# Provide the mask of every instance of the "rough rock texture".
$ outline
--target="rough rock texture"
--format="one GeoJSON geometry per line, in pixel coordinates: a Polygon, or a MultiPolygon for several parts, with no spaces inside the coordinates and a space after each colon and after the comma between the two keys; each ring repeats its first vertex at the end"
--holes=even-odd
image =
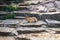
{"type": "Polygon", "coordinates": [[[44,19],[42,20],[49,19],[60,20],[60,14],[54,14],[52,15],[46,14],[43,15],[42,14],[40,19],[44,19]]]}
{"type": "Polygon", "coordinates": [[[48,9],[47,12],[49,9],[53,10],[50,8],[53,8],[58,11],[60,10],[60,1],[50,0],[45,1],[44,3],[41,3],[48,9]]]}

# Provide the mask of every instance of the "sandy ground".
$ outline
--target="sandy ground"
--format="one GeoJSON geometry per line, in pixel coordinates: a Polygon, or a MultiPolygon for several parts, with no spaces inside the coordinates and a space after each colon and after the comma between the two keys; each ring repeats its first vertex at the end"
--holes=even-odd
{"type": "Polygon", "coordinates": [[[0,40],[15,40],[15,38],[11,36],[0,36],[0,40]]]}
{"type": "Polygon", "coordinates": [[[60,34],[54,34],[43,32],[41,33],[37,33],[25,34],[20,34],[19,36],[20,38],[24,38],[32,40],[60,40],[60,34]]]}
{"type": "MultiPolygon", "coordinates": [[[[42,32],[40,33],[36,33],[24,34],[19,34],[18,37],[20,38],[24,38],[32,40],[60,40],[60,34],[54,34],[46,32],[42,32]]],[[[16,39],[12,36],[0,36],[0,40],[14,40],[16,39]]]]}

